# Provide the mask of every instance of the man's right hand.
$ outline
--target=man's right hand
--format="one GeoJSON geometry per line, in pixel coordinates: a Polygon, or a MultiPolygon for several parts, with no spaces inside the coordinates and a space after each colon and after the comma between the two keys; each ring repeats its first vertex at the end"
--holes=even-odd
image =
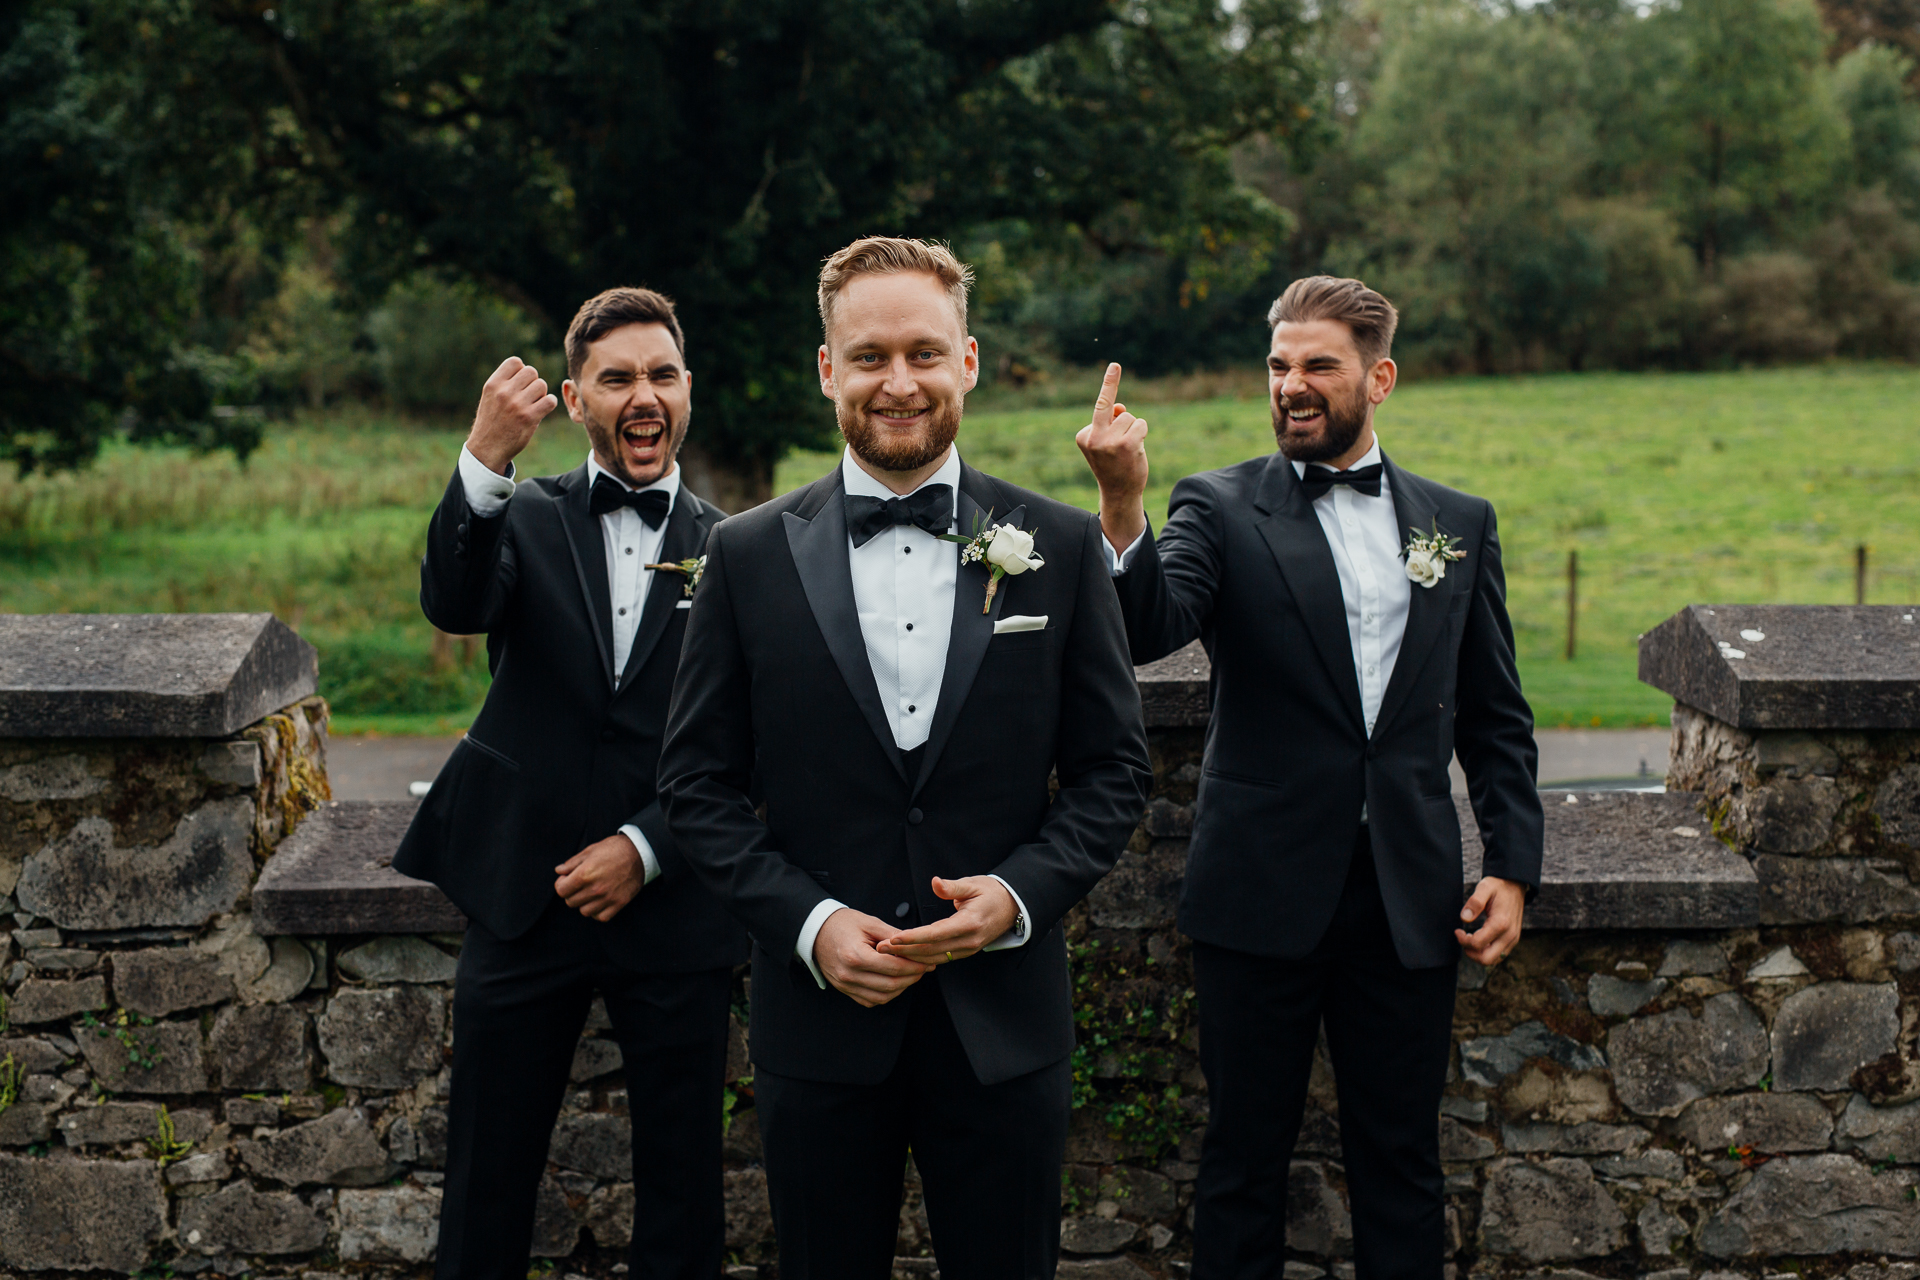
{"type": "Polygon", "coordinates": [[[557,401],[534,367],[524,363],[519,357],[509,357],[497,368],[484,385],[466,447],[484,466],[504,476],[512,459],[528,445],[541,421],[557,407],[557,401]]]}
{"type": "Polygon", "coordinates": [[[1123,552],[1147,529],[1143,498],[1149,475],[1144,441],[1149,429],[1147,422],[1128,413],[1124,405],[1116,401],[1122,366],[1114,362],[1108,366],[1090,423],[1076,434],[1076,441],[1094,474],[1100,491],[1102,531],[1116,552],[1123,552]]]}
{"type": "Polygon", "coordinates": [[[813,953],[816,965],[831,985],[863,1007],[869,1008],[888,1003],[930,971],[931,966],[879,952],[876,944],[898,934],[898,928],[879,919],[846,907],[830,914],[816,934],[813,953]]]}

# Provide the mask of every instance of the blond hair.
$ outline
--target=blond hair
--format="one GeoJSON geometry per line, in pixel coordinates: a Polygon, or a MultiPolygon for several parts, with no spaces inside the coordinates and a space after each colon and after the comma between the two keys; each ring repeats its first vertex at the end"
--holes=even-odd
{"type": "Polygon", "coordinates": [[[1321,275],[1295,280],[1272,305],[1266,317],[1270,331],[1281,323],[1328,319],[1344,324],[1350,331],[1360,358],[1369,368],[1389,354],[1398,319],[1396,310],[1388,300],[1359,280],[1321,275]]]}
{"type": "Polygon", "coordinates": [[[905,238],[876,236],[860,238],[825,259],[819,279],[818,305],[825,336],[830,337],[835,300],[856,276],[916,272],[934,275],[944,286],[955,309],[964,335],[967,325],[968,293],[973,281],[973,271],[944,244],[905,238]]]}

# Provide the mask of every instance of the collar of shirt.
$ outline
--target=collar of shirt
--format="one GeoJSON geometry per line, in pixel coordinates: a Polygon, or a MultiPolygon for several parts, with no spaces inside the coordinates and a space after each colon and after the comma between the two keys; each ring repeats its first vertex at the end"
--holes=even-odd
{"type": "MultiPolygon", "coordinates": [[[[847,494],[885,499],[910,495],[897,494],[863,469],[853,457],[850,448],[843,451],[842,469],[844,486],[847,494]]],[[[950,447],[946,461],[913,492],[932,484],[947,484],[951,487],[956,514],[961,474],[961,463],[956,447],[950,447]]]]}
{"type": "Polygon", "coordinates": [[[590,452],[587,461],[587,482],[590,487],[600,475],[606,475],[609,479],[634,492],[658,489],[667,492],[670,498],[669,513],[680,489],[681,475],[677,460],[672,471],[658,481],[637,488],[627,484],[616,475],[599,464],[597,458],[590,452]]]}
{"type": "MultiPolygon", "coordinates": [[[[1377,435],[1370,449],[1347,469],[1352,470],[1382,462],[1382,454],[1377,435]]],[[[1295,460],[1289,460],[1298,477],[1304,478],[1307,466],[1312,465],[1337,473],[1340,469],[1321,463],[1310,464],[1295,460]]],[[[1383,477],[1383,497],[1384,495],[1384,475],[1383,477]]]]}

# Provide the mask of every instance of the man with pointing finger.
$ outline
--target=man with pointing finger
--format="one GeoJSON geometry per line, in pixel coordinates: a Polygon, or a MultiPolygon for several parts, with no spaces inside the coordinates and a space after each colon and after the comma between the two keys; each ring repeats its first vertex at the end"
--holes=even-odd
{"type": "Polygon", "coordinates": [[[1270,309],[1269,389],[1278,453],[1180,480],[1157,538],[1144,513],[1147,426],[1116,401],[1121,370],[1110,366],[1090,424],[1077,437],[1100,486],[1102,525],[1136,663],[1151,662],[1199,637],[1212,657],[1212,712],[1178,921],[1193,948],[1210,1114],[1195,1192],[1194,1280],[1278,1280],[1283,1275],[1289,1158],[1300,1127],[1316,1040],[1323,1025],[1334,1070],[1359,1280],[1440,1280],[1444,1262],[1443,1182],[1437,1141],[1438,1105],[1448,1065],[1458,954],[1494,965],[1518,942],[1526,893],[1540,881],[1543,824],[1530,711],[1519,689],[1492,506],[1406,471],[1381,453],[1372,420],[1397,379],[1389,353],[1397,316],[1389,301],[1358,281],[1318,276],[1294,282],[1270,309]],[[1461,838],[1448,771],[1458,753],[1484,843],[1483,877],[1464,904],[1461,838]]]}
{"type": "Polygon", "coordinates": [[[470,919],[456,974],[451,1096],[436,1276],[520,1280],[527,1274],[537,1190],[591,1000],[602,997],[623,1062],[632,1133],[634,1216],[628,1267],[635,1280],[715,1280],[723,1260],[722,1091],[733,966],[745,959],[745,934],[686,868],[656,800],[655,771],[701,552],[721,513],[685,488],[675,459],[688,427],[692,382],[672,301],[648,289],[607,290],[584,304],[567,332],[564,402],[592,446],[586,462],[567,474],[514,483],[513,461],[557,402],[535,369],[510,358],[488,379],[457,470],[429,526],[420,600],[429,620],[448,633],[486,633],[492,683],[482,711],[434,783],[393,862],[396,870],[437,884],[470,919]]]}

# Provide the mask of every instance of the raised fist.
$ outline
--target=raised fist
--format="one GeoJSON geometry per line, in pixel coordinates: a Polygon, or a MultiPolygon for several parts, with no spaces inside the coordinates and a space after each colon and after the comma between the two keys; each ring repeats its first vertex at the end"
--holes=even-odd
{"type": "Polygon", "coordinates": [[[511,460],[527,447],[541,421],[557,407],[557,400],[535,368],[516,357],[509,357],[493,372],[484,385],[466,447],[479,461],[498,474],[505,475],[511,460]]]}

